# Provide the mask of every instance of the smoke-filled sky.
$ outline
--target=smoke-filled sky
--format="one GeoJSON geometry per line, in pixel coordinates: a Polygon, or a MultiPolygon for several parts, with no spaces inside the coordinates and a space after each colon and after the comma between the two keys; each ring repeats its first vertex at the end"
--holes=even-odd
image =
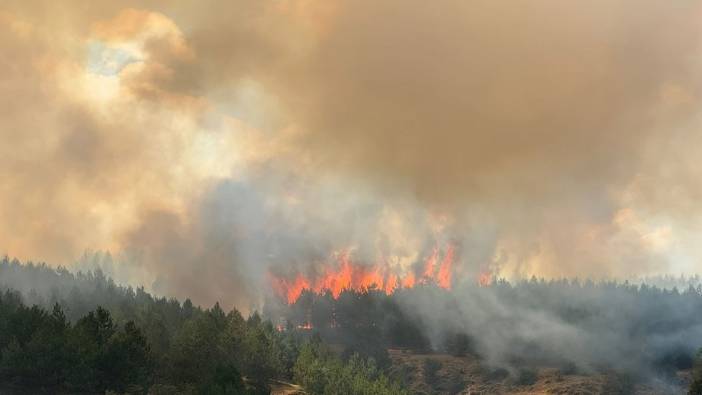
{"type": "Polygon", "coordinates": [[[406,271],[437,243],[458,245],[457,273],[469,276],[486,270],[502,276],[636,277],[649,274],[701,272],[702,123],[702,6],[698,1],[606,0],[567,2],[554,0],[512,1],[373,1],[369,0],[183,1],[95,1],[1,0],[0,9],[0,253],[69,266],[86,250],[108,250],[118,257],[132,280],[167,295],[188,296],[204,304],[219,300],[244,306],[259,299],[269,271],[283,275],[315,272],[337,251],[353,251],[360,261],[382,261],[395,271],[406,271]]]}

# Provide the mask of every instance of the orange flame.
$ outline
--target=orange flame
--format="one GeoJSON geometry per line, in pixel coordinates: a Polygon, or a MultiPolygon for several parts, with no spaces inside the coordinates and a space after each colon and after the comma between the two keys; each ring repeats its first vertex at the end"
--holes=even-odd
{"type": "MultiPolygon", "coordinates": [[[[303,291],[307,290],[320,294],[329,291],[334,298],[338,298],[342,291],[347,290],[364,291],[375,289],[391,294],[400,288],[413,288],[417,283],[415,273],[411,271],[403,275],[399,275],[391,272],[386,264],[367,265],[356,264],[352,261],[349,251],[337,255],[338,264],[335,268],[331,265],[327,266],[323,274],[317,278],[308,278],[299,273],[292,281],[285,278],[280,278],[270,275],[274,291],[291,304],[298,300],[303,291]]],[[[426,259],[420,282],[421,284],[434,283],[443,288],[450,289],[452,281],[452,269],[455,252],[453,246],[449,245],[440,263],[437,271],[436,267],[439,259],[439,248],[435,246],[430,256],[426,259]]]]}
{"type": "Polygon", "coordinates": [[[385,290],[386,294],[392,294],[397,287],[398,280],[398,276],[394,274],[390,274],[387,279],[384,290],[385,290]]]}
{"type": "Polygon", "coordinates": [[[310,330],[313,329],[313,326],[308,322],[305,323],[297,326],[297,330],[298,329],[310,330]]]}
{"type": "Polygon", "coordinates": [[[453,246],[449,246],[447,251],[441,263],[437,277],[437,282],[439,286],[446,289],[451,289],[452,270],[451,272],[452,267],[454,251],[453,246]]]}
{"type": "Polygon", "coordinates": [[[490,285],[492,281],[492,277],[490,271],[486,270],[479,274],[478,279],[478,285],[482,287],[486,287],[490,285]]]}
{"type": "Polygon", "coordinates": [[[408,273],[408,274],[402,281],[402,286],[405,288],[411,288],[415,286],[415,282],[416,282],[414,273],[408,273]]]}
{"type": "Polygon", "coordinates": [[[282,278],[272,278],[272,282],[274,290],[280,295],[285,294],[289,302],[297,300],[305,289],[309,289],[310,285],[309,281],[301,275],[299,273],[296,278],[292,281],[282,278]]]}
{"type": "Polygon", "coordinates": [[[429,279],[433,278],[436,263],[438,255],[438,248],[434,246],[431,256],[426,260],[424,269],[423,276],[425,279],[429,279]]]}

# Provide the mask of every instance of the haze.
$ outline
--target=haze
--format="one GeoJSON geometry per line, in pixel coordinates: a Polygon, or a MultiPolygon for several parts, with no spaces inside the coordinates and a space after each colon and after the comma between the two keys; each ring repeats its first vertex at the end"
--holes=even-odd
{"type": "Polygon", "coordinates": [[[382,262],[392,271],[405,274],[437,245],[456,245],[455,281],[473,281],[483,272],[506,278],[539,277],[622,278],[700,272],[701,148],[702,6],[698,1],[600,0],[579,3],[544,0],[523,2],[475,1],[239,1],[32,1],[3,0],[0,9],[0,253],[72,267],[86,251],[110,251],[115,259],[115,278],[146,285],[155,292],[210,304],[217,300],[245,308],[262,300],[271,272],[279,276],[315,275],[340,251],[352,251],[358,262],[382,262]]]}

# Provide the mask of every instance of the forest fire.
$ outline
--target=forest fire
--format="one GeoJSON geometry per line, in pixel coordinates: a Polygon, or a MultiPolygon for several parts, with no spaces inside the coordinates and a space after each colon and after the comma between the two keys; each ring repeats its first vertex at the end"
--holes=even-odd
{"type": "Polygon", "coordinates": [[[319,294],[330,292],[335,299],[345,290],[365,291],[372,289],[380,290],[390,295],[400,288],[411,288],[418,284],[435,284],[445,289],[451,289],[453,274],[452,270],[455,257],[455,246],[448,244],[443,252],[436,245],[430,254],[425,260],[418,276],[413,270],[403,274],[392,273],[387,265],[381,264],[370,265],[358,263],[353,261],[349,252],[339,254],[337,258],[337,265],[333,267],[327,267],[323,275],[313,278],[307,277],[299,273],[292,279],[270,275],[272,286],[276,293],[290,304],[294,303],[306,289],[319,294]]]}
{"type": "Polygon", "coordinates": [[[492,274],[488,271],[486,270],[481,273],[478,277],[478,285],[482,287],[486,287],[490,285],[492,282],[492,274]]]}

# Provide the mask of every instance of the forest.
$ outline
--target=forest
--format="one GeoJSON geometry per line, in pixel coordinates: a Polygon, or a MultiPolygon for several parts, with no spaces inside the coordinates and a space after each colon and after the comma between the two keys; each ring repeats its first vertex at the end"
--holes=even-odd
{"type": "MultiPolygon", "coordinates": [[[[667,280],[673,288],[614,282],[547,281],[534,279],[513,284],[497,279],[488,287],[466,286],[449,291],[428,284],[388,295],[378,290],[345,291],[337,298],[305,291],[291,306],[271,297],[261,311],[245,316],[235,309],[225,313],[219,303],[205,309],[190,302],[154,296],[140,288],[118,285],[100,270],[73,273],[66,269],[3,258],[0,266],[0,391],[16,393],[268,394],[274,382],[296,382],[309,394],[411,394],[405,379],[392,366],[389,350],[476,357],[492,370],[519,378],[530,370],[547,366],[581,374],[614,371],[636,382],[663,380],[673,382],[676,372],[691,371],[690,393],[702,394],[702,364],[696,353],[702,342],[702,289],[688,279],[667,280]],[[681,292],[674,284],[688,286],[681,292]]],[[[438,370],[428,361],[424,371],[438,370]]]]}
{"type": "Polygon", "coordinates": [[[406,394],[397,383],[389,379],[373,360],[360,358],[356,353],[342,360],[315,336],[303,336],[294,331],[280,331],[255,312],[245,318],[235,309],[225,313],[218,303],[207,309],[195,306],[188,300],[181,303],[177,300],[154,297],[140,288],[134,289],[117,285],[100,271],[74,274],[63,268],[54,269],[42,264],[25,264],[5,259],[0,261],[0,286],[5,289],[0,296],[0,391],[14,393],[76,393],[223,394],[266,394],[270,392],[270,384],[277,380],[302,382],[309,394],[406,394]],[[10,289],[13,283],[20,289],[10,289]]]}
{"type": "Polygon", "coordinates": [[[497,366],[507,367],[530,366],[571,366],[585,372],[615,369],[636,376],[665,376],[692,367],[694,355],[702,343],[702,287],[693,285],[688,279],[678,279],[677,284],[687,286],[681,291],[674,285],[670,288],[624,282],[604,282],[557,280],[547,281],[534,278],[512,284],[495,278],[490,286],[482,287],[469,284],[449,291],[431,284],[421,285],[411,289],[399,289],[390,296],[380,290],[370,290],[366,292],[344,291],[335,299],[329,292],[321,295],[306,291],[291,305],[268,302],[265,314],[296,327],[312,328],[329,342],[354,345],[354,349],[365,350],[378,361],[386,360],[381,350],[392,348],[477,354],[497,366]]]}

